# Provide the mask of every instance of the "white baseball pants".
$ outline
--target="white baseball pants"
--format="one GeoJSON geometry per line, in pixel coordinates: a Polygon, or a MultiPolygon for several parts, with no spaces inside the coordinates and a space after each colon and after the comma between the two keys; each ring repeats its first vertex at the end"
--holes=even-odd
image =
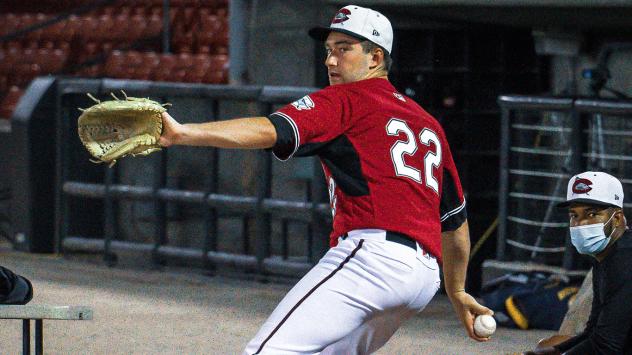
{"type": "Polygon", "coordinates": [[[377,350],[387,342],[404,321],[424,309],[440,286],[439,268],[436,259],[425,252],[417,244],[417,250],[385,239],[386,231],[373,229],[350,231],[344,241],[341,237],[337,246],[329,250],[326,254],[286,295],[246,347],[244,354],[369,354],[377,350]]]}

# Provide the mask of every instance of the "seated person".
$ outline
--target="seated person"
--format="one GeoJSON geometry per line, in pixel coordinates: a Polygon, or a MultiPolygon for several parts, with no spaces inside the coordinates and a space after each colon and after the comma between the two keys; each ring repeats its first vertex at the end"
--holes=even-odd
{"type": "Polygon", "coordinates": [[[590,171],[573,176],[568,183],[567,200],[557,206],[568,208],[570,220],[570,234],[572,243],[579,253],[591,256],[593,267],[593,299],[590,316],[583,332],[571,338],[562,336],[549,340],[548,345],[542,342],[536,350],[523,353],[528,355],[536,354],[632,354],[632,233],[628,230],[625,217],[622,209],[624,196],[622,186],[619,180],[607,173],[590,171]]]}

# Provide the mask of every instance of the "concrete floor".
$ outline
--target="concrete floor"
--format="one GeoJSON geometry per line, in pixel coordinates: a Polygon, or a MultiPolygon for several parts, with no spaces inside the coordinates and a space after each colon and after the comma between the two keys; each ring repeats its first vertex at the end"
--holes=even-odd
{"type": "MultiPolygon", "coordinates": [[[[57,256],[16,253],[0,246],[0,264],[30,278],[34,285],[35,295],[31,304],[70,305],[87,305],[94,309],[93,321],[44,321],[44,349],[47,354],[238,354],[291,286],[283,284],[267,284],[221,277],[205,277],[198,270],[169,268],[165,272],[126,267],[108,268],[101,263],[67,259],[57,256]]],[[[552,331],[524,331],[500,328],[489,343],[478,343],[468,338],[458,322],[445,295],[438,295],[422,313],[405,324],[378,354],[507,354],[529,349],[541,338],[553,335],[552,331]]],[[[0,354],[19,354],[21,350],[21,320],[0,320],[0,354]]]]}

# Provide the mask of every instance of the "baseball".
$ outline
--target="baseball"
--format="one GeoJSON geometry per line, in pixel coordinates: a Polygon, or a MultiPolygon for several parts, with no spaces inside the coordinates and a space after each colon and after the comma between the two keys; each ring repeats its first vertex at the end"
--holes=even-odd
{"type": "Polygon", "coordinates": [[[495,332],[496,328],[496,324],[495,320],[493,316],[487,315],[480,315],[475,318],[474,325],[474,331],[478,336],[483,337],[489,337],[495,332]]]}

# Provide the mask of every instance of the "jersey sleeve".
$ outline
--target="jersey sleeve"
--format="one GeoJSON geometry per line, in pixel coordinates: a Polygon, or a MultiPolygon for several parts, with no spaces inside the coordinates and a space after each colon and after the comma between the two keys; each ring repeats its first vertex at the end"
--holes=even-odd
{"type": "Polygon", "coordinates": [[[329,87],[306,96],[290,104],[271,114],[269,118],[276,130],[277,140],[272,150],[275,156],[281,160],[286,160],[293,156],[298,150],[312,143],[322,143],[330,141],[342,134],[349,125],[350,112],[344,93],[332,87],[329,87]]]}
{"type": "Polygon", "coordinates": [[[442,232],[447,232],[457,230],[467,219],[466,203],[461,184],[455,164],[446,140],[444,140],[444,162],[442,184],[440,203],[440,219],[442,228],[442,232]]]}

